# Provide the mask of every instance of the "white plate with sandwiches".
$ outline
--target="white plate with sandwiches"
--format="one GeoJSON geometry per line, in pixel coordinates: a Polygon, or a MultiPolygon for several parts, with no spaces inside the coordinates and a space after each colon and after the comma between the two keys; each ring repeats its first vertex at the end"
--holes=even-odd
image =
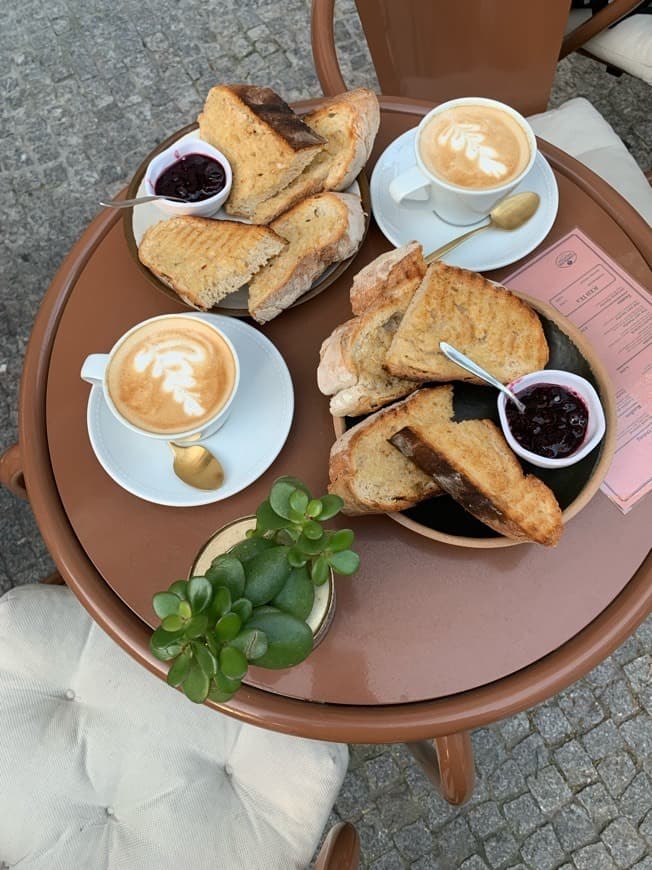
{"type": "MultiPolygon", "coordinates": [[[[400,206],[389,195],[389,186],[392,180],[414,164],[414,141],[417,133],[415,128],[405,132],[391,143],[380,156],[374,168],[370,183],[372,211],[377,224],[387,239],[397,247],[414,240],[421,243],[426,255],[467,231],[487,223],[485,218],[473,225],[462,227],[450,224],[438,217],[428,202],[403,200],[400,206]]],[[[559,198],[557,185],[553,171],[543,155],[538,152],[531,170],[513,193],[531,190],[540,196],[540,205],[534,216],[517,230],[505,231],[495,228],[490,228],[478,234],[442,257],[447,263],[480,272],[496,269],[510,264],[531,252],[548,234],[557,215],[559,198]]]]}
{"type": "Polygon", "coordinates": [[[301,119],[271,89],[240,85],[219,85],[211,90],[198,120],[172,136],[145,158],[133,178],[126,196],[135,197],[151,192],[145,188],[145,172],[151,158],[182,140],[201,137],[227,156],[233,171],[233,186],[224,207],[211,218],[171,217],[151,202],[126,210],[124,226],[130,252],[149,280],[165,293],[193,308],[237,316],[249,316],[264,324],[286,308],[303,303],[325,290],[348,268],[367,232],[371,208],[368,183],[362,171],[373,145],[379,122],[377,99],[369,89],[361,89],[333,98],[301,119]]]}
{"type": "Polygon", "coordinates": [[[90,392],[87,411],[87,424],[91,445],[99,462],[109,476],[124,489],[143,500],[166,506],[187,507],[209,504],[226,499],[247,487],[266,471],[283,447],[290,431],[294,410],[294,393],[290,373],[280,352],[261,331],[240,320],[219,315],[198,313],[194,316],[216,324],[234,344],[240,363],[240,383],[228,421],[205,443],[219,459],[224,471],[224,483],[218,490],[208,491],[196,489],[182,482],[173,471],[173,455],[166,441],[155,441],[123,426],[106,406],[101,387],[95,385],[90,392]]]}
{"type": "Polygon", "coordinates": [[[322,345],[317,376],[320,391],[329,396],[336,437],[329,462],[329,491],[342,496],[347,515],[385,513],[417,534],[448,544],[477,548],[505,547],[529,541],[555,547],[563,533],[563,526],[588,503],[603,482],[615,448],[616,418],[615,401],[604,366],[578,329],[550,306],[492,283],[477,273],[437,261],[426,268],[420,244],[412,243],[378,257],[355,276],[350,294],[354,317],[335,329],[322,345]],[[439,340],[449,341],[505,383],[542,368],[573,372],[589,381],[598,393],[607,421],[606,436],[586,457],[565,468],[543,469],[518,460],[500,430],[496,390],[476,382],[439,351],[439,340]]]}

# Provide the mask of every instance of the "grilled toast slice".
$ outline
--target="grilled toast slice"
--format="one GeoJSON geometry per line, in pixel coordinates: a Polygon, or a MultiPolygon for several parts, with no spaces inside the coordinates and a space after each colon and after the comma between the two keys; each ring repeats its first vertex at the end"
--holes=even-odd
{"type": "Polygon", "coordinates": [[[222,220],[215,220],[190,216],[183,216],[160,221],[148,229],[142,239],[138,252],[140,261],[189,305],[202,310],[210,309],[225,296],[247,283],[260,267],[286,247],[287,242],[269,228],[222,220]]]}
{"type": "Polygon", "coordinates": [[[365,313],[351,319],[335,329],[331,335],[322,343],[317,374],[318,387],[323,394],[331,396],[330,411],[335,416],[355,416],[372,412],[412,392],[419,386],[413,379],[400,378],[389,374],[384,367],[385,355],[419,284],[419,277],[407,281],[387,299],[382,298],[365,313]]]}
{"type": "Polygon", "coordinates": [[[359,88],[331,98],[318,109],[304,116],[303,121],[326,141],[324,147],[302,173],[277,193],[259,204],[249,216],[253,222],[267,224],[301,200],[315,193],[328,190],[343,191],[354,181],[368,160],[379,127],[380,117],[378,101],[374,92],[366,88],[359,88]]]}
{"type": "Polygon", "coordinates": [[[252,317],[262,324],[269,321],[290,305],[310,287],[315,279],[332,263],[340,261],[352,255],[358,248],[364,233],[365,222],[359,197],[349,194],[325,192],[303,200],[272,223],[269,229],[287,242],[287,247],[253,277],[249,284],[249,310],[252,317]]]}
{"type": "Polygon", "coordinates": [[[443,489],[479,520],[508,538],[533,541],[548,546],[556,546],[562,533],[561,510],[552,491],[536,476],[524,474],[519,462],[510,449],[500,429],[491,420],[466,420],[458,423],[448,420],[426,426],[421,423],[410,423],[390,437],[391,443],[426,473],[431,475],[443,489]]]}
{"type": "Polygon", "coordinates": [[[539,318],[528,305],[508,290],[494,285],[477,273],[437,261],[429,266],[421,286],[415,294],[386,355],[386,365],[389,373],[422,381],[441,382],[460,380],[478,383],[482,382],[447,359],[439,350],[439,341],[445,340],[472,359],[504,383],[508,383],[522,375],[543,368],[548,360],[549,350],[539,318]]]}
{"type": "Polygon", "coordinates": [[[324,147],[325,139],[313,130],[270,88],[241,84],[213,86],[208,95],[204,107],[198,118],[200,136],[223,153],[230,162],[233,172],[233,185],[225,207],[228,214],[248,218],[260,203],[277,193],[299,175],[324,147]]]}
{"type": "Polygon", "coordinates": [[[426,272],[426,264],[424,259],[422,246],[415,240],[400,247],[382,254],[357,273],[354,277],[350,293],[351,304],[354,315],[363,314],[377,301],[391,297],[395,293],[400,294],[406,284],[412,285],[416,278],[419,284],[426,272]]]}
{"type": "Polygon", "coordinates": [[[449,419],[453,414],[451,386],[441,387],[419,390],[407,398],[371,415],[341,435],[331,448],[329,468],[329,492],[339,495],[344,501],[343,513],[351,515],[387,512],[403,510],[431,497],[441,494],[442,490],[433,478],[392,446],[387,439],[407,425],[422,426],[427,429],[449,419]]]}

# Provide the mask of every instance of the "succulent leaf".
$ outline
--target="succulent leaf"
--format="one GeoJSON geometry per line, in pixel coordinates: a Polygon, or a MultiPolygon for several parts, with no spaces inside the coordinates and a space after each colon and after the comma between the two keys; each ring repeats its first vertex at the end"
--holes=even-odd
{"type": "Polygon", "coordinates": [[[192,701],[196,703],[202,703],[207,699],[210,684],[209,679],[196,661],[192,661],[188,673],[183,682],[183,689],[187,697],[192,701]]]}
{"type": "Polygon", "coordinates": [[[329,562],[334,571],[340,574],[347,575],[351,575],[357,571],[360,563],[360,559],[357,553],[349,549],[334,553],[329,557],[329,562]]]}
{"type": "Polygon", "coordinates": [[[213,591],[213,587],[210,581],[204,576],[194,576],[189,580],[187,590],[188,600],[192,608],[193,613],[197,614],[201,613],[208,608],[212,599],[213,591]]]}
{"type": "Polygon", "coordinates": [[[161,592],[154,595],[153,600],[153,608],[156,614],[162,619],[171,615],[175,615],[179,613],[179,607],[182,602],[178,596],[169,592],[161,592]]]}
{"type": "Polygon", "coordinates": [[[174,687],[178,686],[187,677],[191,662],[191,658],[188,653],[182,652],[176,659],[168,671],[167,680],[168,684],[174,687]]]}

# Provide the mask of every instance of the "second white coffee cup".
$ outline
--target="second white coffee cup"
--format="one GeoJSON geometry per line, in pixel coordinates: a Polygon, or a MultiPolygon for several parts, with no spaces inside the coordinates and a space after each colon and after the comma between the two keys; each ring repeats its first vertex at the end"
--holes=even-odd
{"type": "MultiPolygon", "coordinates": [[[[487,98],[463,97],[441,104],[424,116],[417,129],[414,144],[414,165],[392,180],[389,187],[390,196],[399,205],[405,200],[429,201],[429,206],[444,220],[455,225],[467,225],[475,223],[488,215],[493,207],[520,184],[532,167],[537,153],[536,137],[525,118],[508,105],[487,98]],[[499,118],[506,115],[510,123],[518,125],[515,129],[524,141],[526,150],[515,174],[511,174],[505,183],[500,183],[500,175],[490,176],[477,187],[467,186],[464,178],[458,183],[453,183],[436,174],[424,162],[424,134],[429,135],[432,120],[459,107],[478,107],[478,113],[494,114],[499,118]]],[[[500,155],[483,130],[471,123],[458,123],[454,121],[445,128],[440,147],[450,151],[455,158],[461,155],[471,168],[487,158],[495,164],[500,162],[500,155]]]]}
{"type": "Polygon", "coordinates": [[[197,443],[211,436],[226,422],[239,385],[240,369],[236,351],[228,337],[214,324],[189,315],[160,315],[137,324],[120,338],[108,354],[91,354],[83,363],[81,377],[89,383],[101,386],[106,404],[118,421],[131,430],[155,440],[197,443]]]}

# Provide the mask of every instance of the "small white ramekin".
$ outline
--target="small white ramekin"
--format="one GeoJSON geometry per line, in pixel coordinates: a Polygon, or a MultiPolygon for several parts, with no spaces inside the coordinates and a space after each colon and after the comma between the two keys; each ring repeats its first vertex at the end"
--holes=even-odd
{"type": "Polygon", "coordinates": [[[506,416],[506,404],[508,400],[504,393],[499,393],[498,402],[498,412],[503,433],[511,449],[519,456],[531,464],[539,467],[553,469],[566,467],[576,463],[587,455],[600,441],[604,435],[606,427],[604,412],[599,398],[593,386],[585,379],[575,374],[559,370],[542,370],[522,376],[506,386],[518,396],[519,392],[537,384],[553,384],[561,386],[577,394],[584,402],[588,411],[588,424],[583,442],[576,451],[565,457],[557,459],[541,456],[525,449],[512,435],[506,416]]]}
{"type": "Polygon", "coordinates": [[[225,174],[225,186],[221,191],[213,196],[199,202],[178,203],[170,200],[156,200],[155,205],[163,212],[173,216],[190,215],[202,217],[208,217],[216,213],[222,206],[230,194],[232,183],[232,172],[230,164],[226,157],[217,149],[199,138],[190,138],[176,143],[153,158],[146,169],[144,180],[146,195],[154,195],[156,182],[165,169],[185,156],[192,154],[201,154],[215,159],[223,166],[225,174]]]}

